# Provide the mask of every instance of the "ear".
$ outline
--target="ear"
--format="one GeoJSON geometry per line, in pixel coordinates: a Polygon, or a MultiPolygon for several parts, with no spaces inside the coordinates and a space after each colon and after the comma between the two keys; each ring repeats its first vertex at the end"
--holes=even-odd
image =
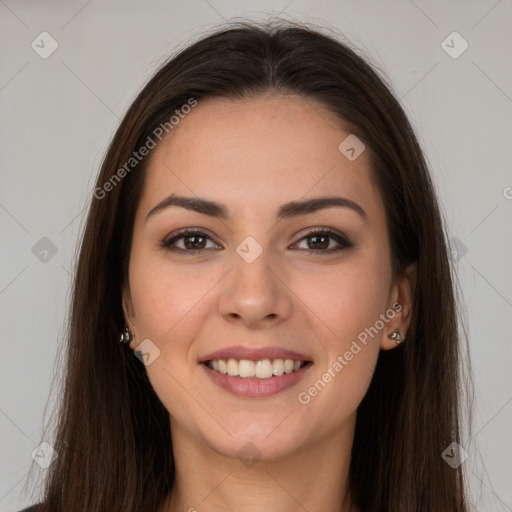
{"type": "Polygon", "coordinates": [[[395,310],[395,315],[387,324],[382,337],[380,348],[383,350],[388,350],[394,348],[399,345],[388,336],[398,328],[403,339],[406,337],[409,327],[412,315],[413,305],[413,298],[417,280],[417,261],[405,268],[404,272],[397,277],[390,290],[388,308],[395,310]],[[393,307],[394,303],[398,306],[393,307]]]}
{"type": "Polygon", "coordinates": [[[130,344],[130,348],[134,349],[135,347],[136,332],[135,313],[129,285],[124,285],[122,291],[122,304],[123,314],[126,326],[132,332],[134,336],[132,341],[130,344]]]}

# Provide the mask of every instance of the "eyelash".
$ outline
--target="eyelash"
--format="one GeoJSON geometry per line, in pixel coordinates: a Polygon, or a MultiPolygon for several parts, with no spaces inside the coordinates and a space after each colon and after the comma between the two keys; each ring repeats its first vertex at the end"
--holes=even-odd
{"type": "MultiPolygon", "coordinates": [[[[321,228],[313,228],[304,234],[294,245],[303,240],[315,236],[319,236],[326,235],[330,238],[334,239],[340,246],[334,249],[319,250],[311,249],[302,249],[311,253],[328,254],[336,253],[353,246],[353,244],[344,236],[330,228],[325,227],[321,228]]],[[[200,229],[187,229],[189,228],[180,231],[170,239],[164,239],[161,244],[164,249],[177,253],[185,254],[198,253],[208,250],[209,249],[201,249],[195,250],[178,248],[172,245],[178,240],[196,235],[210,239],[211,239],[208,233],[200,229]]]]}

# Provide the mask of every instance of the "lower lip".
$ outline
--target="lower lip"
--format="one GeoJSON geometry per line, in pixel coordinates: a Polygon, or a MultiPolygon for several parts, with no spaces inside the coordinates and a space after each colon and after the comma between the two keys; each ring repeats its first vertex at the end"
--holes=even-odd
{"type": "Polygon", "coordinates": [[[265,379],[251,378],[243,378],[236,376],[231,376],[216,371],[210,368],[205,364],[201,363],[207,374],[213,381],[213,382],[229,392],[237,396],[249,398],[263,398],[272,396],[296,384],[308,371],[312,367],[312,363],[308,363],[298,371],[265,379]]]}

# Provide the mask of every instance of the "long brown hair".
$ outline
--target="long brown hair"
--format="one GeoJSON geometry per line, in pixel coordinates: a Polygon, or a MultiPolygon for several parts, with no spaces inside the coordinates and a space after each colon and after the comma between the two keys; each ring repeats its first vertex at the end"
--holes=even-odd
{"type": "Polygon", "coordinates": [[[362,512],[463,512],[468,510],[463,465],[453,469],[440,455],[453,442],[460,442],[462,392],[460,366],[462,345],[458,333],[455,282],[450,264],[447,237],[425,158],[406,115],[387,82],[351,44],[304,23],[271,20],[263,23],[238,22],[217,28],[175,54],[155,74],[133,102],[113,138],[99,173],[85,226],[74,280],[67,341],[64,382],[53,446],[59,456],[47,470],[42,511],[157,511],[172,488],[175,474],[168,412],[153,391],[143,364],[117,342],[125,326],[121,304],[121,290],[126,281],[135,213],[144,183],[148,157],[133,165],[119,180],[113,178],[154,133],[157,127],[169,122],[170,116],[193,98],[199,105],[203,99],[218,97],[241,100],[264,93],[298,94],[305,98],[320,101],[343,120],[371,151],[371,170],[384,200],[389,228],[394,276],[414,261],[419,265],[413,300],[413,314],[406,342],[391,351],[381,351],[370,388],[359,407],[348,482],[353,504],[362,512]]]}

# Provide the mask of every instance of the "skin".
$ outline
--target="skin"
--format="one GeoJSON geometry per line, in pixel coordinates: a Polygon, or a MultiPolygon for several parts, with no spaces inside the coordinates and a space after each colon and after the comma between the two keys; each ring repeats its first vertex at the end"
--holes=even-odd
{"type": "Polygon", "coordinates": [[[368,389],[380,350],[390,350],[398,345],[388,336],[398,327],[404,336],[409,326],[416,266],[409,267],[405,277],[392,279],[389,241],[383,199],[370,177],[368,147],[355,161],[349,161],[337,147],[351,133],[340,120],[317,102],[292,95],[264,96],[236,102],[223,99],[202,100],[153,151],[135,221],[128,282],[122,294],[125,319],[134,336],[131,348],[149,338],[161,353],[146,369],[153,388],[169,412],[177,475],[176,484],[161,511],[216,511],[220,510],[294,512],[303,506],[305,510],[348,511],[344,501],[357,408],[368,389]],[[307,377],[273,397],[255,399],[235,397],[212,383],[197,360],[212,351],[234,345],[245,345],[256,348],[276,345],[310,355],[314,363],[307,377]],[[299,403],[297,393],[307,390],[348,349],[359,333],[370,327],[397,301],[403,308],[362,349],[308,404],[299,403]],[[276,222],[276,209],[285,202],[334,195],[350,199],[365,209],[366,219],[348,207],[334,207],[276,222]],[[207,199],[226,204],[232,216],[223,220],[172,205],[145,219],[149,211],[171,193],[207,199]],[[191,254],[177,254],[161,246],[161,242],[183,228],[202,228],[211,234],[206,240],[181,239],[174,242],[179,248],[192,247],[191,254]],[[306,229],[329,227],[345,235],[355,245],[330,254],[326,250],[340,246],[335,239],[304,238],[306,229]],[[250,265],[235,250],[248,235],[254,238],[264,250],[250,265]],[[237,452],[249,442],[256,446],[260,459],[250,468],[240,460],[237,452]]]}

